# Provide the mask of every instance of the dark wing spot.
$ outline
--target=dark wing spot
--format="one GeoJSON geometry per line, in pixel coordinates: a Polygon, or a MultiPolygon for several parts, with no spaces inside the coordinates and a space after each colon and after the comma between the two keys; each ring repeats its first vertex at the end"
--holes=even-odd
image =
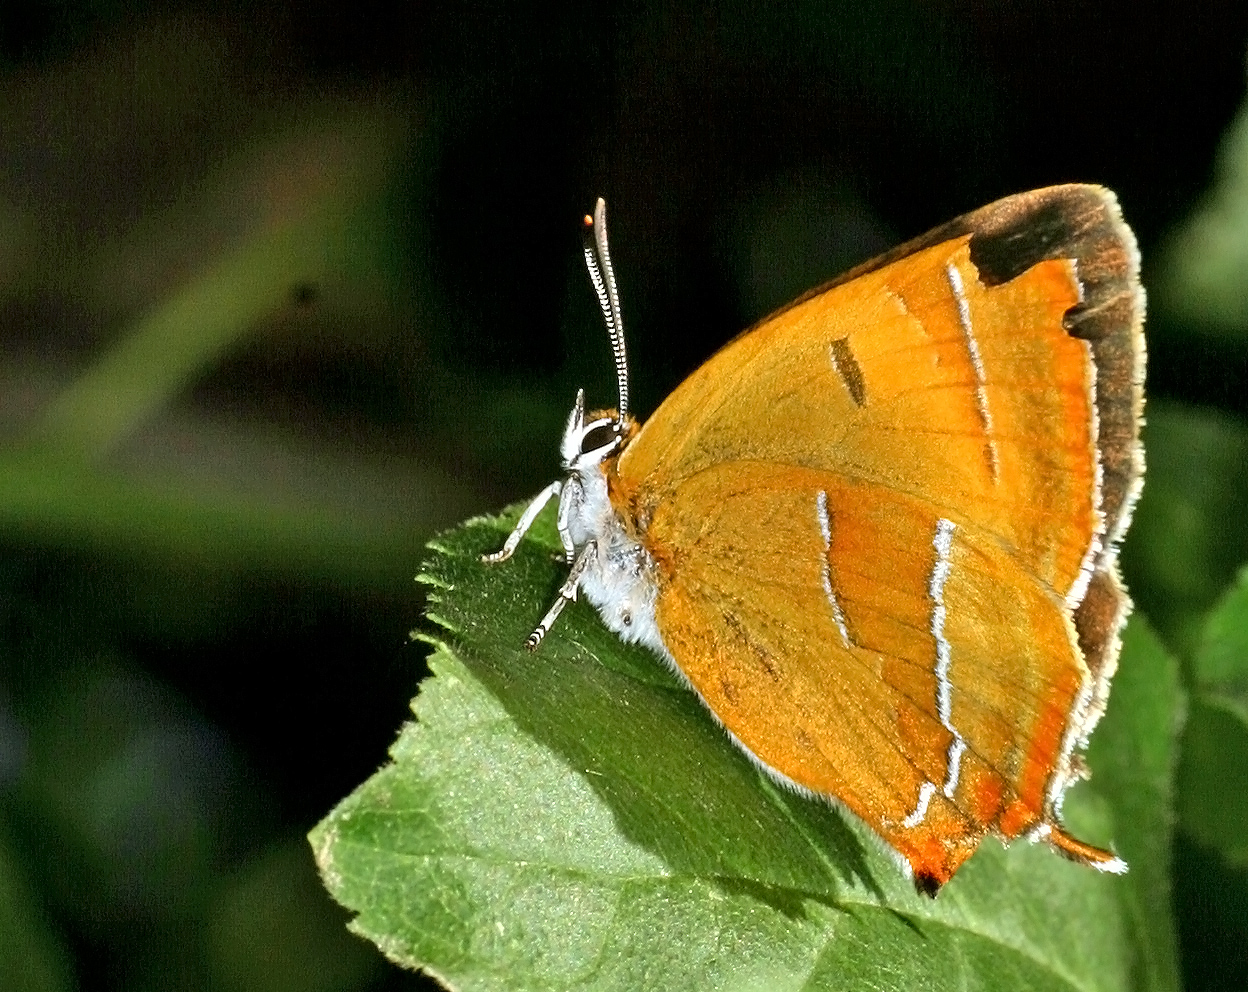
{"type": "Polygon", "coordinates": [[[853,402],[859,407],[865,405],[865,383],[861,369],[854,356],[847,338],[840,338],[830,342],[830,356],[832,366],[842,380],[853,402]]]}

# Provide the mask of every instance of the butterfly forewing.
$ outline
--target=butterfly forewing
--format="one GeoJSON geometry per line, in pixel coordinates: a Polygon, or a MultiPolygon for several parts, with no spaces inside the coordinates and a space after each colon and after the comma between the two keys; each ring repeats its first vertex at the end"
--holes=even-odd
{"type": "Polygon", "coordinates": [[[1065,333],[1061,316],[1078,302],[1079,289],[1069,262],[1046,262],[1010,283],[984,288],[975,279],[965,239],[931,248],[795,306],[727,346],[680,386],[647,424],[619,462],[623,485],[657,501],[704,467],[728,461],[759,460],[820,468],[923,498],[955,520],[981,525],[999,536],[1041,577],[1065,594],[1075,582],[1099,522],[1094,502],[1096,459],[1090,396],[1094,373],[1087,344],[1065,333]],[[743,429],[737,411],[743,407],[767,412],[743,429]],[[961,301],[950,280],[949,270],[961,271],[961,301]],[[958,303],[970,313],[968,336],[958,303]]]}

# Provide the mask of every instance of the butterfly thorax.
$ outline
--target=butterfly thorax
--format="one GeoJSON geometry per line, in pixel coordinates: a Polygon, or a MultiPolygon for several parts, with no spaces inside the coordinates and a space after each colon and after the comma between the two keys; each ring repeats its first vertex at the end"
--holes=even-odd
{"type": "Polygon", "coordinates": [[[580,579],[580,588],[601,614],[606,625],[625,640],[643,643],[663,655],[667,654],[655,621],[655,606],[658,590],[655,562],[642,543],[631,516],[616,509],[607,484],[619,456],[638,429],[631,417],[620,421],[614,411],[602,411],[586,422],[581,396],[569,417],[561,448],[567,475],[560,492],[558,519],[561,537],[573,560],[590,548],[580,579]]]}

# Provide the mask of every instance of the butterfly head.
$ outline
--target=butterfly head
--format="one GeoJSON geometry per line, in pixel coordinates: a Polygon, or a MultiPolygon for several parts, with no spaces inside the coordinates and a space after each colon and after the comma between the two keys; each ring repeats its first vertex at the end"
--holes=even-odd
{"type": "Polygon", "coordinates": [[[583,390],[578,390],[577,398],[568,418],[560,449],[564,468],[569,473],[577,473],[601,465],[609,458],[620,454],[638,430],[637,422],[630,416],[621,417],[617,410],[592,411],[586,416],[583,390]]]}

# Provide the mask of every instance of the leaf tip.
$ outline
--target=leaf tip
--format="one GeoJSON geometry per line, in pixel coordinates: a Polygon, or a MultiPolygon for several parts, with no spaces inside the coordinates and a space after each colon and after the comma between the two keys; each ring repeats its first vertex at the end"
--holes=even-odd
{"type": "Polygon", "coordinates": [[[441,627],[452,634],[461,634],[464,632],[449,620],[432,610],[428,610],[425,615],[427,620],[441,627]]]}
{"type": "Polygon", "coordinates": [[[337,822],[333,822],[336,814],[331,815],[317,825],[307,836],[313,851],[314,859],[326,887],[331,892],[338,891],[343,880],[337,869],[334,854],[339,837],[337,822]]]}
{"type": "Polygon", "coordinates": [[[415,583],[449,592],[454,590],[454,584],[447,581],[439,576],[427,571],[423,571],[415,576],[415,583]]]}

